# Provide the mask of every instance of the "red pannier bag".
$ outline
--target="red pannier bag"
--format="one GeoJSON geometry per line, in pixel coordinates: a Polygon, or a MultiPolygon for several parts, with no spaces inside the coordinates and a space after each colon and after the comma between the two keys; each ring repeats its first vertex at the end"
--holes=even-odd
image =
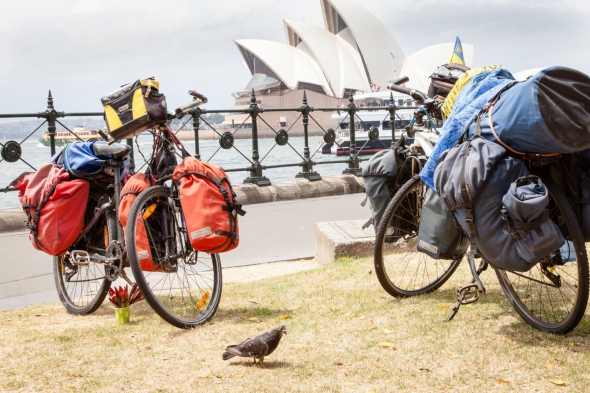
{"type": "Polygon", "coordinates": [[[223,169],[209,163],[202,162],[190,156],[185,158],[182,163],[175,168],[173,178],[179,189],[180,199],[186,222],[188,234],[192,245],[195,250],[210,253],[221,253],[235,249],[239,243],[238,215],[245,215],[241,205],[235,203],[235,195],[229,179],[223,169]]]}
{"type": "Polygon", "coordinates": [[[89,182],[79,179],[71,180],[70,175],[66,170],[52,163],[46,163],[41,166],[38,171],[24,174],[13,182],[15,188],[19,190],[18,198],[27,216],[27,227],[31,230],[29,238],[34,248],[53,256],[60,256],[65,254],[69,248],[77,239],[84,227],[84,217],[89,195],[89,182]]]}
{"type": "MultiPolygon", "coordinates": [[[[143,173],[138,173],[130,178],[126,183],[121,192],[119,211],[119,219],[125,232],[131,208],[138,195],[145,190],[153,185],[150,179],[143,173]]],[[[142,271],[161,271],[153,261],[152,251],[150,246],[146,228],[142,217],[138,217],[136,227],[136,250],[142,271]]]]}

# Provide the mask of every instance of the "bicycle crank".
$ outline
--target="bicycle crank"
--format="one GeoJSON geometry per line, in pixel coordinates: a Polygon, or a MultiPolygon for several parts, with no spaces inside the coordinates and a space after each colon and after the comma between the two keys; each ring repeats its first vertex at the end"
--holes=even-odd
{"type": "Polygon", "coordinates": [[[124,252],[125,252],[124,246],[117,242],[113,242],[107,247],[106,252],[106,257],[112,261],[108,264],[105,265],[105,275],[108,280],[112,282],[118,279],[122,269],[124,252]]]}

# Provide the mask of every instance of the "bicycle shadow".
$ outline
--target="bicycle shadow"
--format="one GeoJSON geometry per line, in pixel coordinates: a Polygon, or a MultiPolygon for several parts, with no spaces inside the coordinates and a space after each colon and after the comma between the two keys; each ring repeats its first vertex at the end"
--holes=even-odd
{"type": "Polygon", "coordinates": [[[521,345],[529,347],[546,347],[548,343],[562,346],[569,351],[588,353],[590,352],[590,315],[586,314],[576,328],[571,332],[564,335],[556,335],[535,329],[522,320],[518,320],[506,325],[502,326],[498,329],[498,333],[506,337],[507,340],[512,340],[521,345]]]}

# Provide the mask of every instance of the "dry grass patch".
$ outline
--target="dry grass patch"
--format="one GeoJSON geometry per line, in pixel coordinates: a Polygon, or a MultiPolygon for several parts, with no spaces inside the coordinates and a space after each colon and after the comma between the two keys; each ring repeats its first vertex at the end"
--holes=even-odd
{"type": "Polygon", "coordinates": [[[498,391],[581,392],[590,390],[590,320],[587,315],[576,330],[565,337],[553,336],[534,330],[522,322],[505,299],[492,272],[483,274],[490,293],[474,305],[464,307],[452,323],[442,323],[453,301],[456,286],[464,282],[469,274],[465,263],[441,290],[427,296],[403,300],[392,299],[382,290],[373,272],[372,260],[342,260],[321,269],[249,283],[225,284],[220,309],[210,324],[191,331],[178,330],[163,322],[144,303],[132,307],[132,325],[116,326],[112,307],[106,304],[90,317],[70,317],[58,303],[0,313],[0,391],[94,391],[175,392],[181,391],[222,392],[366,392],[498,391]],[[273,328],[281,322],[287,325],[288,333],[275,353],[266,359],[267,368],[254,367],[249,359],[221,360],[224,347],[273,328]],[[552,382],[564,381],[565,386],[557,386],[552,382]]]}

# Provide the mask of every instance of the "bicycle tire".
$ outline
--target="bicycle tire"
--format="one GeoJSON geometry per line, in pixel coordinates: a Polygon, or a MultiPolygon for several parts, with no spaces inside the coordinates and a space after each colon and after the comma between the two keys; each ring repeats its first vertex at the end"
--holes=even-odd
{"type": "Polygon", "coordinates": [[[550,195],[551,201],[549,207],[550,216],[560,228],[566,240],[573,244],[575,261],[550,266],[551,273],[560,277],[560,285],[556,286],[546,274],[543,269],[550,261],[547,256],[527,273],[517,273],[496,269],[496,275],[505,294],[516,311],[526,323],[537,329],[555,334],[566,334],[575,328],[584,316],[588,300],[589,282],[589,275],[588,258],[582,230],[572,207],[566,196],[555,182],[549,178],[544,177],[543,181],[550,195]],[[552,295],[561,302],[548,306],[543,304],[543,297],[552,302],[552,295]],[[522,278],[527,279],[524,293],[519,289],[522,278]],[[570,308],[566,300],[571,299],[572,292],[576,294],[570,308]],[[567,287],[563,287],[564,280],[571,276],[572,281],[576,281],[575,274],[578,282],[567,281],[567,287]],[[537,288],[531,290],[531,285],[537,288]],[[539,299],[535,302],[537,295],[539,299]]]}
{"type": "MultiPolygon", "coordinates": [[[[54,280],[59,298],[61,302],[69,313],[77,315],[88,315],[97,310],[102,304],[107,294],[111,283],[106,277],[104,266],[90,261],[87,266],[75,265],[69,262],[69,252],[62,256],[54,256],[53,261],[54,280]],[[70,276],[75,271],[76,273],[70,276]]],[[[97,247],[106,249],[104,232],[106,229],[109,242],[116,239],[117,234],[115,213],[106,213],[93,227],[86,236],[70,247],[70,251],[77,248],[86,250],[89,244],[97,247]]],[[[95,213],[95,209],[100,205],[99,201],[103,198],[109,198],[104,194],[91,190],[85,216],[85,224],[89,223],[95,213]]]]}
{"type": "Polygon", "coordinates": [[[139,195],[131,208],[126,229],[127,237],[126,241],[130,265],[135,279],[147,302],[158,315],[167,322],[179,328],[188,329],[204,324],[212,318],[216,312],[220,301],[222,288],[222,276],[220,259],[218,254],[197,253],[190,245],[180,202],[177,197],[171,197],[171,189],[166,186],[155,186],[147,189],[139,195]],[[149,244],[139,244],[143,249],[150,248],[154,267],[150,269],[142,268],[139,252],[144,253],[143,260],[145,259],[145,251],[138,251],[137,234],[138,220],[145,226],[149,244]],[[171,225],[161,225],[168,221],[171,225]]]}
{"type": "Polygon", "coordinates": [[[396,193],[387,207],[377,231],[374,252],[374,261],[376,274],[380,283],[384,290],[394,297],[405,298],[433,292],[442,286],[452,275],[460,264],[462,258],[451,260],[436,260],[417,250],[417,237],[420,219],[422,196],[426,186],[419,177],[415,176],[406,182],[396,193]],[[388,233],[388,228],[394,228],[394,236],[398,238],[394,245],[387,241],[392,235],[388,233]],[[388,255],[389,250],[394,255],[388,255]]]}

